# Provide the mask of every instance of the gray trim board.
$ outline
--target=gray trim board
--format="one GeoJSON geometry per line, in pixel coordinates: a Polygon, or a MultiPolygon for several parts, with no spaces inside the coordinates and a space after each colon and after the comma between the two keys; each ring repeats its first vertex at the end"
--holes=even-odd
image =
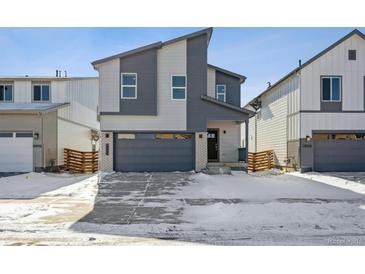
{"type": "Polygon", "coordinates": [[[358,35],[359,36],[363,39],[365,40],[365,36],[362,32],[357,29],[355,29],[349,33],[328,47],[316,55],[300,66],[296,67],[295,69],[291,71],[264,91],[250,101],[247,105],[249,105],[253,103],[257,98],[259,98],[274,88],[287,79],[291,76],[294,75],[302,69],[316,60],[349,38],[354,35],[358,35]]]}

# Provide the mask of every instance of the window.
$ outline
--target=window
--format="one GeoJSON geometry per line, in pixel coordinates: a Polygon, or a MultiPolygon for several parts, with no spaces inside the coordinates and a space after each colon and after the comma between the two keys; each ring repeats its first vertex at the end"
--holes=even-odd
{"type": "Polygon", "coordinates": [[[225,85],[219,84],[221,85],[216,85],[216,98],[217,100],[225,102],[226,100],[226,85],[225,85]]]}
{"type": "Polygon", "coordinates": [[[0,102],[9,102],[13,101],[13,86],[10,84],[0,84],[0,102]]]}
{"type": "Polygon", "coordinates": [[[179,76],[175,75],[173,76],[172,77],[172,99],[177,100],[182,100],[186,99],[186,77],[184,76],[179,76]]]}
{"type": "Polygon", "coordinates": [[[50,85],[48,84],[34,84],[33,87],[33,101],[37,102],[46,101],[50,101],[50,85]]]}
{"type": "Polygon", "coordinates": [[[348,59],[351,60],[356,60],[356,50],[349,50],[348,53],[348,59]]]}
{"type": "Polygon", "coordinates": [[[340,102],[341,100],[341,77],[336,76],[334,77],[322,77],[321,79],[322,97],[322,101],[335,102],[340,102]]]}
{"type": "Polygon", "coordinates": [[[156,134],[155,137],[157,139],[173,139],[174,137],[174,135],[169,133],[165,133],[167,134],[156,134]]]}
{"type": "Polygon", "coordinates": [[[122,73],[121,81],[122,85],[122,91],[121,98],[124,99],[136,99],[137,97],[137,73],[122,73]]]}
{"type": "Polygon", "coordinates": [[[118,134],[118,139],[128,139],[130,140],[135,139],[135,134],[118,134]]]}

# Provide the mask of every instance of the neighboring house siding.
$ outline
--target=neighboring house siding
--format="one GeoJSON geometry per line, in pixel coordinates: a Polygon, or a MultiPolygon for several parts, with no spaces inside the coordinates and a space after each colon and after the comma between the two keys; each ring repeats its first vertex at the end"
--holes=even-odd
{"type": "Polygon", "coordinates": [[[73,79],[68,81],[56,82],[52,82],[52,88],[56,88],[58,93],[54,92],[53,101],[56,102],[67,102],[71,103],[69,107],[62,108],[58,110],[58,117],[65,120],[71,121],[75,123],[80,124],[93,129],[99,129],[99,122],[97,121],[98,95],[98,83],[99,83],[98,79],[73,79]]]}
{"type": "Polygon", "coordinates": [[[32,101],[31,92],[31,81],[14,81],[14,102],[25,103],[29,103],[32,101]]]}
{"type": "Polygon", "coordinates": [[[207,95],[214,98],[216,97],[216,76],[215,69],[213,69],[208,67],[207,82],[207,95]]]}
{"type": "Polygon", "coordinates": [[[301,113],[301,138],[305,138],[307,135],[312,137],[312,130],[355,130],[365,130],[365,113],[301,113]]]}
{"type": "Polygon", "coordinates": [[[100,112],[119,112],[120,108],[120,59],[118,58],[99,65],[98,67],[100,83],[99,84],[100,91],[99,96],[99,100],[100,112]]]}
{"type": "Polygon", "coordinates": [[[208,121],[208,128],[213,128],[211,129],[219,128],[219,134],[218,138],[219,146],[219,158],[220,162],[238,162],[238,148],[240,147],[241,137],[241,124],[233,122],[226,121],[228,122],[222,121],[208,121]]]}
{"type": "MultiPolygon", "coordinates": [[[[249,132],[248,136],[249,140],[248,145],[248,151],[251,152],[256,152],[256,116],[255,116],[249,119],[249,132]]],[[[245,135],[244,138],[246,138],[245,135]]]]}
{"type": "MultiPolygon", "coordinates": [[[[55,167],[57,164],[58,155],[57,146],[57,134],[58,136],[57,129],[57,113],[58,112],[54,111],[42,115],[42,119],[43,141],[43,152],[44,156],[43,167],[46,167],[54,165],[55,167]]],[[[71,134],[74,135],[74,133],[71,134]]]]}
{"type": "MultiPolygon", "coordinates": [[[[256,142],[257,151],[274,150],[275,154],[275,164],[282,166],[286,166],[287,154],[288,128],[287,124],[288,120],[288,112],[295,113],[296,106],[292,105],[289,107],[290,104],[297,104],[299,103],[298,99],[292,99],[296,97],[293,93],[297,93],[299,88],[299,81],[297,76],[292,76],[281,84],[273,89],[267,94],[262,97],[262,105],[259,117],[257,117],[256,139],[257,143],[256,142]]],[[[291,138],[294,139],[298,137],[299,131],[294,127],[291,134],[292,134],[291,138]]]]}
{"type": "MultiPolygon", "coordinates": [[[[66,148],[82,151],[92,151],[91,132],[89,128],[64,120],[60,119],[58,121],[57,128],[58,138],[57,136],[58,150],[58,165],[63,165],[64,163],[63,151],[65,147],[66,148]]],[[[95,148],[98,149],[98,146],[95,148]]]]}
{"type": "MultiPolygon", "coordinates": [[[[158,108],[157,112],[157,116],[125,115],[101,115],[101,130],[107,131],[110,130],[120,131],[147,130],[186,130],[186,113],[187,109],[186,104],[187,100],[172,100],[171,93],[171,75],[186,75],[187,57],[186,40],[183,40],[176,43],[170,44],[163,47],[157,51],[157,88],[158,92],[157,97],[157,104],[158,108]]],[[[101,99],[106,96],[101,89],[101,99]]],[[[101,82],[103,82],[102,75],[100,75],[101,82]]],[[[188,95],[190,91],[188,86],[187,91],[188,95]]],[[[189,77],[187,77],[187,81],[189,81],[189,77]]]]}
{"type": "Polygon", "coordinates": [[[221,84],[227,85],[226,86],[226,102],[233,105],[240,107],[241,105],[241,98],[240,92],[241,94],[241,88],[240,79],[237,78],[226,74],[219,71],[216,71],[216,85],[221,84]]]}
{"type": "Polygon", "coordinates": [[[354,35],[337,46],[301,70],[301,110],[313,110],[320,111],[321,100],[320,81],[320,77],[325,75],[334,76],[342,76],[342,110],[347,111],[359,111],[364,110],[364,85],[365,65],[365,41],[357,35],[354,35]],[[357,50],[357,61],[348,60],[348,50],[351,49],[357,50]]]}
{"type": "Polygon", "coordinates": [[[124,115],[157,115],[157,53],[156,49],[153,49],[120,59],[120,63],[121,73],[137,73],[137,99],[120,99],[120,113],[124,115]]]}

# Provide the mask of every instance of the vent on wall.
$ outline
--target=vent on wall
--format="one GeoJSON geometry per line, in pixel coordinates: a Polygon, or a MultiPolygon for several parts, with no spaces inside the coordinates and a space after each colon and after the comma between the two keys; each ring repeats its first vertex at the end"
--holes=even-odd
{"type": "Polygon", "coordinates": [[[348,53],[348,59],[351,60],[356,60],[356,50],[349,50],[348,53]]]}

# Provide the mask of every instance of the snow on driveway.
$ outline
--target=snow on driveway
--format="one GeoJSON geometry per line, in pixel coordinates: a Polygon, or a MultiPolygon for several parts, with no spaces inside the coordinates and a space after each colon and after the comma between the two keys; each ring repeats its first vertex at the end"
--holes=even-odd
{"type": "Polygon", "coordinates": [[[311,180],[290,175],[271,175],[257,176],[235,171],[232,175],[212,175],[176,172],[177,173],[106,173],[98,183],[98,175],[46,174],[31,173],[0,179],[0,245],[127,245],[208,244],[231,245],[365,245],[365,195],[311,180]]]}
{"type": "Polygon", "coordinates": [[[179,173],[173,174],[128,174],[116,173],[105,176],[100,185],[94,209],[91,213],[73,226],[76,231],[105,233],[115,235],[171,239],[196,243],[235,245],[329,245],[334,244],[365,245],[365,196],[309,180],[288,175],[266,176],[252,176],[239,171],[231,175],[215,175],[179,173]]]}

